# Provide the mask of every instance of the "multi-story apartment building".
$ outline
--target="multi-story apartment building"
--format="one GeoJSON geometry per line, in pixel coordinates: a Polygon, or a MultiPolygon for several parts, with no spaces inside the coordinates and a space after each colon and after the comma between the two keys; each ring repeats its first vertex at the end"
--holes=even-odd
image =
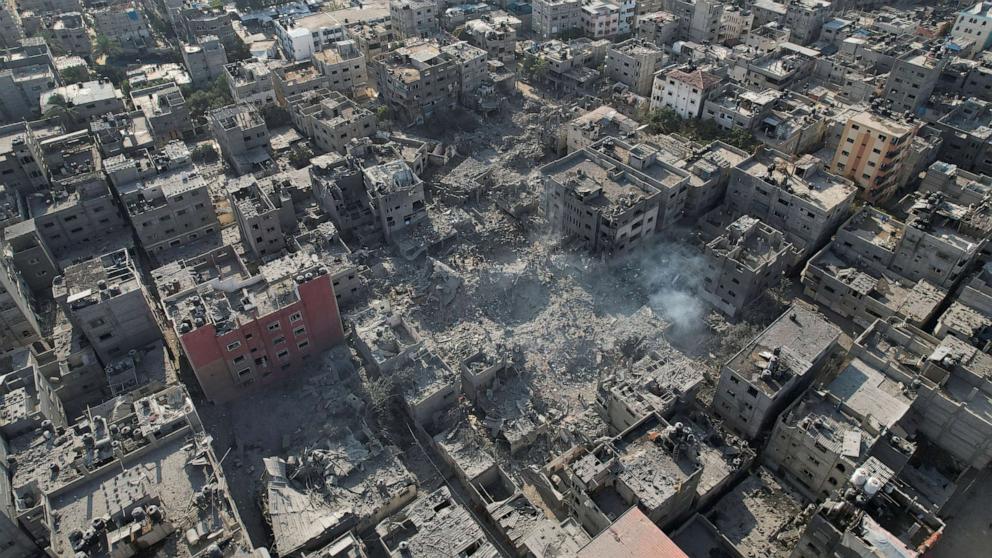
{"type": "Polygon", "coordinates": [[[192,44],[183,44],[181,53],[193,85],[197,87],[204,87],[212,83],[224,72],[224,68],[228,63],[225,47],[217,37],[208,35],[200,38],[198,43],[192,44]]]}
{"type": "Polygon", "coordinates": [[[368,84],[368,75],[365,55],[354,40],[342,40],[334,43],[327,48],[313,54],[312,60],[314,65],[326,79],[325,86],[329,90],[352,94],[358,89],[368,84]]]}
{"type": "Polygon", "coordinates": [[[4,185],[9,189],[24,193],[32,193],[48,188],[48,171],[38,139],[45,139],[56,133],[43,126],[36,130],[28,123],[24,121],[0,127],[0,174],[3,178],[4,185]]]}
{"type": "Polygon", "coordinates": [[[409,38],[425,38],[436,34],[439,30],[439,4],[432,0],[389,0],[389,14],[392,28],[400,37],[409,38]]]}
{"type": "Polygon", "coordinates": [[[230,182],[227,186],[227,196],[236,222],[241,233],[242,240],[257,259],[265,261],[281,253],[286,247],[297,224],[291,194],[276,183],[272,189],[265,189],[252,177],[244,177],[239,180],[230,182]]]}
{"type": "Polygon", "coordinates": [[[622,83],[630,87],[633,92],[642,96],[650,96],[656,73],[665,60],[664,52],[652,44],[641,39],[630,39],[614,45],[608,51],[606,57],[606,75],[610,80],[622,83]]]}
{"type": "Polygon", "coordinates": [[[885,202],[903,185],[901,181],[903,165],[907,164],[912,141],[919,127],[919,122],[900,119],[891,115],[887,116],[865,111],[851,116],[844,125],[839,142],[830,165],[830,172],[851,179],[860,188],[859,197],[872,203],[885,202]]]}
{"type": "Polygon", "coordinates": [[[441,112],[453,109],[456,105],[459,93],[459,74],[457,62],[449,55],[443,52],[436,41],[416,41],[375,59],[372,68],[381,98],[384,103],[398,120],[411,123],[430,120],[441,112]]]}
{"type": "Polygon", "coordinates": [[[988,50],[992,43],[992,3],[981,1],[976,4],[958,13],[956,20],[950,31],[951,37],[968,42],[974,42],[975,51],[988,50]]]}
{"type": "Polygon", "coordinates": [[[327,269],[316,263],[305,254],[290,255],[261,266],[257,275],[251,275],[231,246],[224,246],[195,258],[169,264],[153,272],[155,284],[166,313],[176,331],[181,346],[207,399],[219,403],[239,397],[254,384],[267,384],[297,373],[315,356],[341,342],[344,334],[333,288],[327,269]]]}
{"type": "Polygon", "coordinates": [[[803,45],[807,45],[816,41],[824,24],[831,13],[831,2],[824,0],[794,0],[786,3],[786,9],[783,24],[790,29],[790,40],[803,45]]]}
{"type": "Polygon", "coordinates": [[[749,215],[784,233],[788,241],[802,254],[808,255],[823,245],[846,218],[857,191],[852,182],[824,171],[822,162],[809,154],[796,160],[766,148],[759,148],[754,155],[732,169],[725,202],[732,215],[749,215]]]}
{"type": "Polygon", "coordinates": [[[728,426],[749,440],[754,440],[775,421],[779,414],[814,381],[815,376],[825,368],[836,348],[841,331],[824,317],[803,305],[794,304],[723,366],[712,403],[712,409],[728,426]]]}
{"type": "Polygon", "coordinates": [[[749,216],[742,216],[728,226],[725,233],[707,244],[705,248],[706,267],[703,273],[700,295],[709,303],[731,318],[735,318],[745,306],[759,297],[766,289],[776,286],[795,259],[791,244],[786,241],[782,233],[749,216]]]}
{"type": "Polygon", "coordinates": [[[95,32],[100,35],[104,35],[118,44],[124,53],[131,54],[143,52],[154,45],[151,28],[144,13],[144,9],[136,2],[125,2],[101,8],[88,8],[87,12],[95,32]]]}
{"type": "Polygon", "coordinates": [[[544,189],[543,210],[553,235],[573,240],[592,253],[620,254],[647,243],[655,232],[671,226],[682,214],[688,188],[689,174],[661,160],[656,150],[644,145],[630,145],[615,138],[604,138],[593,145],[574,152],[541,168],[544,189]]]}
{"type": "Polygon", "coordinates": [[[264,61],[250,60],[230,63],[224,66],[224,71],[232,97],[236,103],[247,103],[260,107],[276,104],[276,96],[270,67],[264,61]]]}
{"type": "Polygon", "coordinates": [[[0,115],[8,122],[16,122],[28,117],[42,116],[44,107],[39,106],[39,100],[44,93],[57,86],[59,81],[54,64],[47,47],[42,40],[41,48],[34,44],[28,48],[24,47],[7,51],[8,56],[0,57],[0,115]],[[30,54],[31,51],[40,51],[37,55],[30,54]]]}
{"type": "Polygon", "coordinates": [[[190,162],[188,151],[181,142],[173,142],[157,152],[146,152],[142,157],[130,158],[121,155],[105,161],[104,167],[130,220],[141,247],[152,257],[165,251],[179,247],[220,230],[220,225],[214,209],[207,183],[190,162]]]}
{"type": "Polygon", "coordinates": [[[619,34],[620,16],[620,7],[615,4],[601,0],[590,0],[583,3],[580,10],[581,22],[581,28],[584,35],[594,39],[601,39],[619,34]]]}
{"type": "Polygon", "coordinates": [[[967,99],[960,102],[934,124],[940,131],[943,141],[939,154],[939,159],[975,173],[992,175],[992,103],[975,99],[967,99]]]}
{"type": "Polygon", "coordinates": [[[28,286],[6,255],[1,255],[0,260],[0,353],[21,347],[28,346],[32,343],[41,339],[42,333],[34,306],[34,299],[28,286]]]}
{"type": "Polygon", "coordinates": [[[80,12],[67,12],[58,15],[51,27],[52,37],[65,52],[85,58],[89,58],[92,54],[92,45],[85,19],[80,12]]]}
{"type": "Polygon", "coordinates": [[[125,111],[124,97],[121,90],[117,88],[108,80],[101,79],[54,88],[40,95],[40,108],[43,115],[62,101],[73,108],[73,117],[80,122],[85,122],[93,118],[106,114],[113,114],[125,111]]]}
{"type": "Polygon", "coordinates": [[[75,328],[86,337],[101,362],[105,365],[127,355],[130,350],[143,347],[161,338],[161,331],[153,312],[151,298],[141,281],[139,270],[126,249],[91,258],[66,268],[62,276],[53,280],[53,295],[75,328]]]}
{"type": "Polygon", "coordinates": [[[162,144],[170,141],[182,139],[191,135],[193,131],[193,126],[185,99],[178,85],[174,81],[132,90],[130,94],[133,106],[143,114],[157,144],[162,144]]]}
{"type": "Polygon", "coordinates": [[[685,67],[657,73],[654,78],[651,96],[651,107],[656,110],[666,108],[674,110],[682,119],[697,119],[702,113],[705,101],[721,83],[720,77],[707,71],[690,67],[685,67]]]}
{"type": "Polygon", "coordinates": [[[294,125],[322,151],[343,153],[346,147],[353,139],[373,136],[377,128],[375,115],[346,97],[341,92],[322,89],[296,95],[287,99],[290,115],[294,125]]]}
{"type": "Polygon", "coordinates": [[[276,102],[281,107],[287,107],[287,98],[303,93],[327,88],[328,78],[319,71],[312,61],[306,60],[304,61],[296,62],[274,68],[271,73],[276,102]]]}
{"type": "Polygon", "coordinates": [[[577,31],[582,28],[583,23],[582,12],[582,3],[578,0],[535,0],[532,4],[532,30],[537,37],[545,40],[559,36],[563,34],[577,31]]]}
{"type": "Polygon", "coordinates": [[[507,20],[516,19],[511,16],[504,18],[496,18],[486,15],[481,18],[468,21],[464,26],[466,37],[469,43],[486,51],[488,58],[492,60],[498,60],[509,65],[515,60],[517,40],[517,27],[507,20]]]}
{"type": "Polygon", "coordinates": [[[239,175],[257,170],[257,162],[268,161],[269,131],[262,116],[254,106],[249,104],[236,104],[210,111],[206,116],[214,137],[220,146],[222,155],[239,175]]]}
{"type": "Polygon", "coordinates": [[[933,51],[914,50],[897,57],[894,62],[884,86],[884,98],[891,102],[890,108],[894,111],[916,113],[929,99],[939,80],[942,70],[946,66],[948,58],[933,51]]]}
{"type": "Polygon", "coordinates": [[[658,11],[639,15],[636,17],[636,37],[656,45],[664,45],[671,44],[679,35],[679,22],[676,16],[670,12],[664,11],[658,11]]]}

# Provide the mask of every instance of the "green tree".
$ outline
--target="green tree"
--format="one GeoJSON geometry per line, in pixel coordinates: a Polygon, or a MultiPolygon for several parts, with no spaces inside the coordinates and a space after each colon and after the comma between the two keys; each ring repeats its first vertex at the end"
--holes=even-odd
{"type": "Polygon", "coordinates": [[[71,104],[62,95],[54,94],[47,99],[47,107],[43,115],[46,118],[54,118],[59,120],[64,127],[69,128],[73,128],[79,123],[79,114],[71,104]]]}
{"type": "Polygon", "coordinates": [[[62,71],[61,76],[64,83],[68,85],[84,82],[90,80],[90,75],[87,66],[72,66],[62,71]]]}
{"type": "Polygon", "coordinates": [[[192,150],[190,155],[192,160],[195,162],[205,162],[207,163],[217,161],[219,157],[219,155],[215,147],[209,143],[204,143],[199,145],[192,150]]]}
{"type": "Polygon", "coordinates": [[[300,169],[306,167],[310,162],[314,155],[311,149],[304,144],[297,144],[292,149],[288,157],[290,164],[296,169],[300,169]]]}
{"type": "Polygon", "coordinates": [[[106,57],[106,59],[111,59],[121,54],[122,50],[119,42],[110,38],[104,34],[97,34],[93,46],[93,52],[96,57],[106,57]]]}
{"type": "Polygon", "coordinates": [[[291,124],[291,118],[289,112],[284,108],[274,105],[263,107],[261,112],[263,119],[270,130],[291,124]]]}
{"type": "Polygon", "coordinates": [[[182,90],[190,112],[191,119],[195,121],[200,121],[205,115],[207,111],[225,106],[233,103],[226,79],[222,74],[208,88],[194,90],[188,86],[182,90]]]}

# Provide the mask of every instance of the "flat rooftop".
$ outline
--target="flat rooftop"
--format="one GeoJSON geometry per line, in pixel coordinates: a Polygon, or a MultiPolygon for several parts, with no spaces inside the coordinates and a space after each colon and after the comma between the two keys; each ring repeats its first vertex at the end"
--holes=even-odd
{"type": "Polygon", "coordinates": [[[793,305],[727,363],[727,367],[746,378],[750,378],[755,385],[770,395],[777,393],[793,376],[805,374],[822,353],[830,348],[840,335],[840,329],[818,313],[799,305],[793,305]],[[777,349],[781,354],[775,355],[777,349]]]}
{"type": "Polygon", "coordinates": [[[791,161],[768,149],[759,149],[755,155],[741,163],[737,168],[748,174],[759,178],[815,205],[825,211],[829,211],[850,198],[856,193],[857,189],[850,181],[826,172],[816,158],[811,155],[806,155],[795,161],[791,161]]]}

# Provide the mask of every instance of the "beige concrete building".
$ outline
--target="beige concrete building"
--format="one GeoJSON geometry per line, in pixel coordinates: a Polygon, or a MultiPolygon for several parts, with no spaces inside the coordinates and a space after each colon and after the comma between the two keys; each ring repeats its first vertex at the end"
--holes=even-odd
{"type": "Polygon", "coordinates": [[[830,172],[851,179],[858,185],[860,198],[872,203],[879,203],[888,200],[902,184],[900,180],[901,171],[910,151],[912,139],[919,127],[919,122],[900,120],[866,111],[851,116],[844,126],[839,143],[830,164],[830,172]]]}

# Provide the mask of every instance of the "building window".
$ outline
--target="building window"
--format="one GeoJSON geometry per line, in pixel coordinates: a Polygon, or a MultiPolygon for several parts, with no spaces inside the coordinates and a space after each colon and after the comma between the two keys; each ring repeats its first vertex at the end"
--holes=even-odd
{"type": "Polygon", "coordinates": [[[287,350],[281,350],[277,355],[278,358],[283,359],[289,356],[289,351],[287,350]]]}
{"type": "Polygon", "coordinates": [[[269,323],[267,327],[269,331],[275,331],[281,329],[281,325],[279,321],[275,322],[269,323]]]}
{"type": "Polygon", "coordinates": [[[227,350],[229,351],[233,351],[239,348],[240,348],[241,344],[240,341],[236,341],[227,345],[227,350]]]}
{"type": "Polygon", "coordinates": [[[302,320],[302,315],[300,312],[296,312],[290,316],[290,321],[293,322],[297,322],[301,320],[302,320]]]}
{"type": "Polygon", "coordinates": [[[307,341],[303,341],[299,343],[298,344],[298,348],[301,349],[301,350],[306,348],[309,344],[309,342],[307,341]]]}
{"type": "Polygon", "coordinates": [[[278,337],[273,339],[273,345],[277,345],[281,344],[285,342],[285,338],[284,336],[280,336],[278,337]]]}

